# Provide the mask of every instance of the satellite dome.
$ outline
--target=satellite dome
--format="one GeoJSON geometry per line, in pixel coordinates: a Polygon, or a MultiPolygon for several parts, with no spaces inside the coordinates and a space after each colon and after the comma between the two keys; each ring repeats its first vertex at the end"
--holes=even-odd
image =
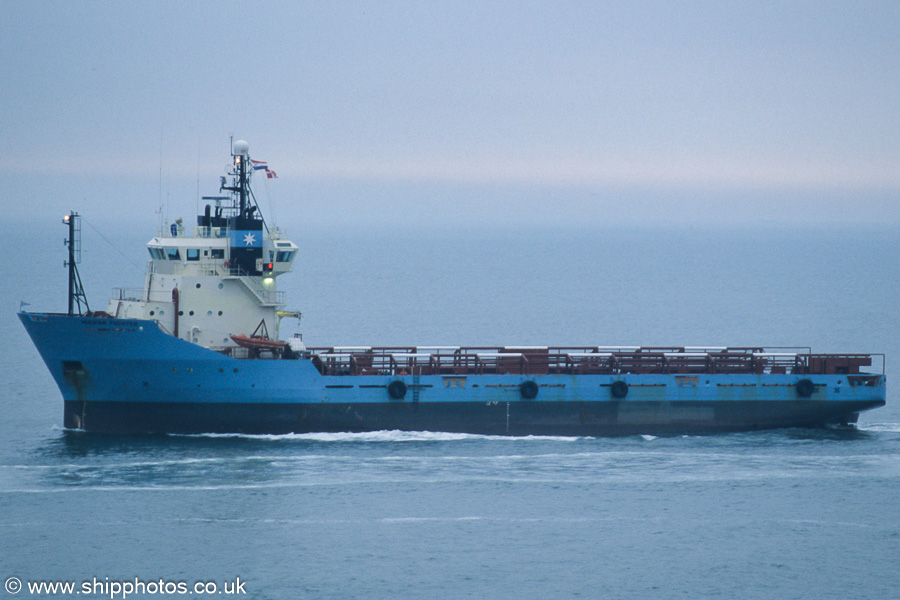
{"type": "Polygon", "coordinates": [[[233,143],[233,151],[234,155],[248,156],[249,149],[249,145],[246,141],[242,140],[238,140],[233,143]]]}

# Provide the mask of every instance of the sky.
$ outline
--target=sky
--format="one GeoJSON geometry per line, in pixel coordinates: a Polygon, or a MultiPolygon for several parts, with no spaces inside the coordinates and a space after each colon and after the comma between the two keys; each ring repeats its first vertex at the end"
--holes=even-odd
{"type": "Polygon", "coordinates": [[[279,178],[254,182],[264,212],[293,228],[341,225],[385,227],[503,226],[764,225],[779,226],[900,225],[900,2],[749,1],[429,2],[66,2],[0,0],[0,139],[0,200],[8,219],[54,219],[71,208],[102,221],[156,222],[160,206],[167,218],[192,218],[201,194],[214,194],[228,161],[229,138],[248,140],[252,158],[267,161],[279,178]]]}

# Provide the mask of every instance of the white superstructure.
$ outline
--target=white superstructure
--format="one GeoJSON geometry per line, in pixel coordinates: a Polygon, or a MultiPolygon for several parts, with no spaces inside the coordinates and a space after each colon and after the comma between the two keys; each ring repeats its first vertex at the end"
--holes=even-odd
{"type": "Polygon", "coordinates": [[[277,332],[279,317],[299,317],[299,313],[282,311],[284,294],[276,289],[276,277],[291,270],[298,248],[292,241],[282,239],[277,228],[268,229],[250,189],[253,166],[246,142],[240,140],[233,143],[231,185],[223,176],[220,192],[230,192],[225,196],[203,197],[210,202],[197,220],[197,226],[190,231],[179,221],[146,244],[150,254],[143,289],[117,289],[106,310],[112,317],[156,320],[170,335],[213,349],[222,350],[236,346],[231,336],[267,332],[277,332]]]}

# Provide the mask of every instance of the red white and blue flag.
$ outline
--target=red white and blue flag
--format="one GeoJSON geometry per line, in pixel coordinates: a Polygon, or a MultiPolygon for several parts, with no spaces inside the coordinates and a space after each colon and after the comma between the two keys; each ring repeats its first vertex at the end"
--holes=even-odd
{"type": "Polygon", "coordinates": [[[259,161],[251,159],[252,166],[254,171],[260,170],[264,170],[268,179],[277,178],[277,173],[269,169],[266,161],[259,161]]]}

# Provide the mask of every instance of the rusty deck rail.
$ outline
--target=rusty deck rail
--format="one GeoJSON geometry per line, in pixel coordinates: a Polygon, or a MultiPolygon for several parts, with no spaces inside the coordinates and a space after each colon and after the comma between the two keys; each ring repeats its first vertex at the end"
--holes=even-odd
{"type": "Polygon", "coordinates": [[[859,375],[862,367],[871,367],[876,357],[881,357],[881,374],[884,374],[884,354],[826,354],[812,353],[810,348],[717,347],[713,348],[687,347],[548,347],[525,346],[507,347],[429,347],[316,347],[307,349],[312,362],[323,375],[463,375],[508,374],[540,375],[545,374],[801,374],[836,374],[859,375]]]}

